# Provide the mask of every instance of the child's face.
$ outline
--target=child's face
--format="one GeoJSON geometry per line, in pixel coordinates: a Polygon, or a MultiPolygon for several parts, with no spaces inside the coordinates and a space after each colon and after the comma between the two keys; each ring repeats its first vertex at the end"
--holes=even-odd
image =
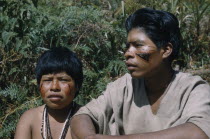
{"type": "Polygon", "coordinates": [[[53,109],[61,109],[67,107],[73,101],[75,94],[77,90],[75,84],[75,82],[72,77],[67,74],[65,73],[67,72],[61,72],[59,73],[43,75],[40,82],[40,90],[41,96],[43,100],[47,106],[53,109]]]}

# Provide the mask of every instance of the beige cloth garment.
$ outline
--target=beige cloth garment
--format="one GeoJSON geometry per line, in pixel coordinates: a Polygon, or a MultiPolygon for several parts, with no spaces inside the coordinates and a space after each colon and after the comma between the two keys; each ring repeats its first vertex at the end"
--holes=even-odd
{"type": "Polygon", "coordinates": [[[189,122],[193,123],[199,127],[210,137],[210,87],[208,83],[203,80],[198,76],[192,76],[191,74],[179,72],[176,72],[170,84],[166,90],[165,95],[161,101],[158,111],[155,115],[152,113],[151,108],[146,93],[143,79],[133,79],[129,74],[125,74],[124,76],[109,84],[103,94],[96,99],[94,99],[79,110],[75,115],[84,114],[88,114],[92,118],[95,123],[97,131],[101,134],[116,135],[120,135],[140,133],[150,132],[157,131],[165,129],[179,125],[184,123],[189,122]]]}

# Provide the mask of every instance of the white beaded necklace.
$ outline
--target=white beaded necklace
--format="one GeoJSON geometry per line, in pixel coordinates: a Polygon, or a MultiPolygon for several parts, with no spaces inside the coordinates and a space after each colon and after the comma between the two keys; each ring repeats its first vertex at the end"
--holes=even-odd
{"type": "MultiPolygon", "coordinates": [[[[41,134],[43,139],[52,139],[52,137],[50,127],[49,118],[47,108],[47,106],[45,105],[42,118],[41,134]]],[[[70,120],[72,110],[74,107],[74,101],[72,107],[70,110],[66,119],[62,130],[60,135],[59,139],[65,139],[66,135],[67,132],[70,124],[69,120],[70,120]]]]}

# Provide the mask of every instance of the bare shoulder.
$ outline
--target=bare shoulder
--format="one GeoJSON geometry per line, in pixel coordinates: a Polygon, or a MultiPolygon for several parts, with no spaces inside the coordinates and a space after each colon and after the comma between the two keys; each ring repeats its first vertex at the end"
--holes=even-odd
{"type": "Polygon", "coordinates": [[[41,117],[44,106],[38,106],[40,107],[32,108],[24,112],[21,116],[16,128],[15,137],[15,139],[28,139],[32,137],[32,131],[35,126],[36,128],[37,121],[40,121],[40,117],[41,117]]]}
{"type": "Polygon", "coordinates": [[[34,108],[32,108],[28,110],[23,113],[20,119],[20,122],[23,118],[24,120],[22,121],[26,122],[29,122],[34,121],[38,116],[39,118],[38,114],[39,116],[42,112],[44,107],[44,105],[34,108]],[[32,119],[34,120],[31,120],[32,119]]]}

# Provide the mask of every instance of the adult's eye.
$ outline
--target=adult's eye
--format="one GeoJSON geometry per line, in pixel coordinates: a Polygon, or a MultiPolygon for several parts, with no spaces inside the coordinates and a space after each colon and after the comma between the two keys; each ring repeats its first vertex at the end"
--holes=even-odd
{"type": "Polygon", "coordinates": [[[125,53],[129,48],[130,47],[130,43],[126,43],[124,46],[123,48],[122,46],[122,51],[125,53]]]}
{"type": "Polygon", "coordinates": [[[126,43],[126,48],[128,49],[130,47],[130,43],[126,43]]]}
{"type": "Polygon", "coordinates": [[[143,46],[143,44],[137,44],[134,46],[139,47],[143,46]]]}

